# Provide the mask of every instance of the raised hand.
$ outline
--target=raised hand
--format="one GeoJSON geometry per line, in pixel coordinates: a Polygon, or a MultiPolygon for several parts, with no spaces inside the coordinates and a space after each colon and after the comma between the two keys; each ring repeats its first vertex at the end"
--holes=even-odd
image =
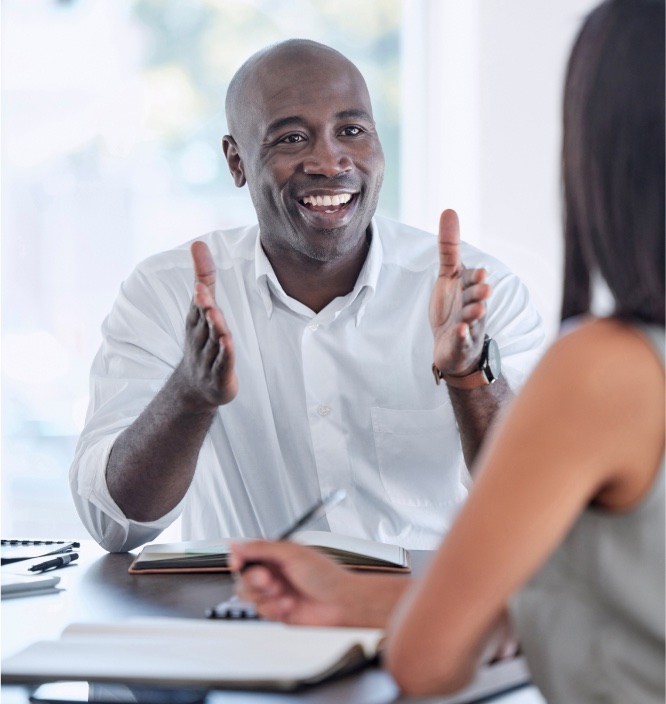
{"type": "Polygon", "coordinates": [[[218,406],[230,402],[237,394],[238,382],[234,369],[234,349],[232,337],[222,313],[215,301],[216,268],[208,246],[202,242],[194,242],[191,248],[195,272],[195,293],[186,321],[186,336],[184,356],[178,370],[181,380],[185,385],[187,397],[196,403],[212,406],[218,406]]]}
{"type": "Polygon", "coordinates": [[[461,261],[460,248],[460,232],[458,218],[455,211],[448,209],[443,212],[440,218],[438,242],[439,246],[439,272],[431,296],[429,308],[429,318],[434,338],[434,363],[440,372],[461,376],[475,371],[482,352],[485,330],[485,302],[491,294],[491,288],[485,281],[486,269],[466,269],[461,261]]]}

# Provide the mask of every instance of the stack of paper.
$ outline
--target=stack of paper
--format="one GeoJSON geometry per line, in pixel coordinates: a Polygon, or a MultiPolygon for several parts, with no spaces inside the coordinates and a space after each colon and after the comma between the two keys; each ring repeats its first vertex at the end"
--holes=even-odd
{"type": "Polygon", "coordinates": [[[1,577],[1,598],[4,599],[30,595],[57,593],[56,585],[60,582],[60,577],[56,576],[51,573],[40,573],[32,575],[20,575],[3,571],[1,577]]]}

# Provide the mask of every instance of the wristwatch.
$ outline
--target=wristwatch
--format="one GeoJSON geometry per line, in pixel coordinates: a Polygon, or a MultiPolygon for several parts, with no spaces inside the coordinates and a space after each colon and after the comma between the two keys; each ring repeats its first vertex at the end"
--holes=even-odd
{"type": "Polygon", "coordinates": [[[465,376],[456,376],[442,373],[433,362],[432,369],[435,380],[438,386],[442,379],[451,387],[463,389],[472,389],[493,383],[501,374],[501,362],[499,348],[495,340],[485,335],[483,347],[481,356],[477,370],[465,376]]]}

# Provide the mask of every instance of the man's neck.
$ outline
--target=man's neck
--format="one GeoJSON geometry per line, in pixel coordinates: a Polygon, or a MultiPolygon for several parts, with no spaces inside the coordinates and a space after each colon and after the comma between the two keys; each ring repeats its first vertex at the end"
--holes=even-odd
{"type": "Polygon", "coordinates": [[[369,236],[361,241],[357,249],[334,261],[324,262],[312,259],[293,251],[272,253],[264,245],[264,250],[283,289],[287,295],[318,313],[337,297],[344,296],[352,291],[365,262],[369,249],[369,236]]]}

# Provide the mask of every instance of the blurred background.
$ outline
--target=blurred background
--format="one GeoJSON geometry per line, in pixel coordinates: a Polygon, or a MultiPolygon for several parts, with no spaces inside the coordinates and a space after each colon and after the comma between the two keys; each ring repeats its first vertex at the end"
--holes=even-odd
{"type": "Polygon", "coordinates": [[[358,65],[368,82],[388,167],[379,209],[383,214],[434,232],[441,209],[452,207],[459,211],[464,239],[501,258],[527,282],[551,338],[557,333],[561,250],[559,184],[560,101],[566,58],[583,15],[597,3],[590,0],[464,0],[32,0],[1,0],[0,11],[2,102],[1,154],[2,242],[2,537],[86,537],[70,500],[68,470],[87,407],[88,369],[101,339],[99,330],[123,280],[141,259],[207,232],[256,221],[247,190],[234,188],[219,145],[226,129],[223,107],[226,88],[235,70],[254,51],[287,37],[308,37],[336,47],[358,65]]]}

